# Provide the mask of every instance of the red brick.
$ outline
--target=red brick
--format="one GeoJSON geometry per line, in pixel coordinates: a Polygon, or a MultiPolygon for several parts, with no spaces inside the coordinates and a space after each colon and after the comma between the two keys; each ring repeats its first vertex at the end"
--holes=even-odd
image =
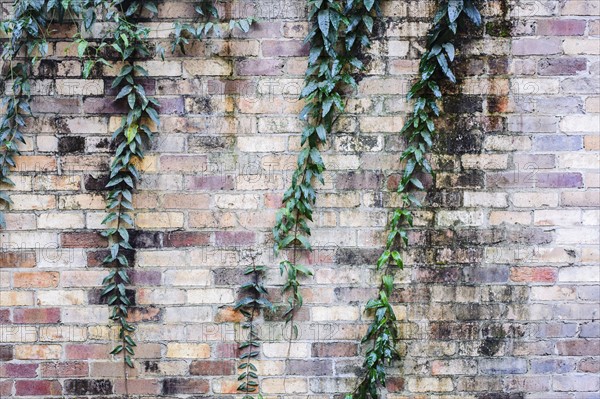
{"type": "Polygon", "coordinates": [[[36,257],[35,252],[31,251],[10,251],[6,252],[2,251],[0,254],[0,268],[31,268],[36,266],[36,257]]]}
{"type": "Polygon", "coordinates": [[[200,232],[191,232],[175,231],[177,232],[166,233],[164,237],[164,247],[185,247],[204,246],[209,244],[210,240],[210,233],[200,232]]]}
{"type": "Polygon", "coordinates": [[[66,358],[76,360],[101,359],[107,358],[109,351],[110,353],[109,345],[103,344],[70,344],[65,347],[66,358]]]}
{"type": "Polygon", "coordinates": [[[60,383],[56,380],[20,380],[15,382],[16,394],[21,396],[25,396],[60,395],[62,394],[62,387],[60,383]]]}
{"type": "Polygon", "coordinates": [[[44,309],[30,308],[18,308],[13,310],[13,319],[14,323],[19,324],[45,324],[60,323],[60,308],[48,308],[44,309]]]}
{"type": "Polygon", "coordinates": [[[23,273],[14,273],[13,278],[13,286],[16,288],[42,288],[57,287],[59,279],[59,272],[25,272],[23,273]]]}
{"type": "Polygon", "coordinates": [[[0,397],[5,396],[3,397],[8,397],[12,396],[12,392],[14,381],[6,380],[0,380],[0,397]]]}
{"type": "Polygon", "coordinates": [[[545,267],[512,267],[510,277],[512,281],[519,282],[534,282],[551,283],[556,281],[557,273],[556,268],[545,267]]]}
{"type": "Polygon", "coordinates": [[[334,343],[313,343],[312,348],[312,357],[352,357],[356,356],[358,352],[358,348],[357,344],[353,343],[348,343],[336,342],[334,343]]]}
{"type": "Polygon", "coordinates": [[[162,395],[181,394],[190,394],[207,393],[209,389],[209,384],[207,380],[203,379],[181,378],[168,378],[163,380],[162,391],[162,395]]]}
{"type": "Polygon", "coordinates": [[[400,377],[397,377],[391,376],[386,379],[386,387],[388,392],[402,392],[404,389],[405,382],[404,378],[400,377]]]}
{"type": "Polygon", "coordinates": [[[37,372],[38,364],[19,364],[8,363],[0,365],[0,377],[5,378],[33,378],[37,377],[37,372]]]}
{"type": "Polygon", "coordinates": [[[0,361],[9,361],[13,359],[13,349],[14,349],[12,345],[0,345],[0,361]]]}
{"type": "Polygon", "coordinates": [[[87,362],[54,362],[50,363],[41,363],[41,377],[83,377],[87,376],[89,372],[89,368],[87,362]]]}
{"type": "Polygon", "coordinates": [[[191,375],[208,375],[212,376],[223,375],[233,375],[235,372],[235,361],[217,360],[200,360],[191,362],[189,370],[191,375]]]}
{"type": "Polygon", "coordinates": [[[68,233],[63,233],[61,236],[61,246],[64,248],[100,248],[108,246],[108,241],[97,232],[70,232],[68,233]]]}
{"type": "Polygon", "coordinates": [[[10,310],[8,309],[0,309],[0,324],[10,324],[10,310]]]}
{"type": "Polygon", "coordinates": [[[558,354],[562,356],[600,356],[600,340],[596,339],[589,340],[587,339],[572,339],[574,340],[559,341],[556,345],[558,354]]]}

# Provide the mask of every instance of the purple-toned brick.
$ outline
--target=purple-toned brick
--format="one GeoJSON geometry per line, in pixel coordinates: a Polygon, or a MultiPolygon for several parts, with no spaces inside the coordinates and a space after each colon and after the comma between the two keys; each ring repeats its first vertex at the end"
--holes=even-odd
{"type": "Polygon", "coordinates": [[[536,183],[536,187],[543,188],[579,188],[583,187],[583,178],[580,173],[566,172],[553,172],[551,173],[538,173],[535,175],[536,183]]]}
{"type": "Polygon", "coordinates": [[[541,36],[579,36],[584,34],[586,27],[586,21],[582,19],[541,19],[537,21],[537,26],[536,33],[541,36]]]}
{"type": "Polygon", "coordinates": [[[308,55],[309,50],[309,46],[303,43],[303,41],[296,41],[266,40],[262,42],[262,50],[263,56],[268,57],[281,57],[300,56],[304,56],[308,55]]]}
{"type": "Polygon", "coordinates": [[[236,232],[220,231],[222,232],[216,232],[215,235],[216,245],[221,246],[227,246],[250,245],[256,243],[256,234],[253,232],[240,231],[236,232]]]}
{"type": "Polygon", "coordinates": [[[161,280],[162,274],[158,271],[149,271],[133,270],[129,272],[131,278],[133,286],[156,286],[161,284],[161,280]]]}
{"type": "Polygon", "coordinates": [[[538,71],[540,75],[551,76],[557,76],[574,75],[581,71],[585,71],[587,67],[587,60],[584,58],[557,58],[551,59],[549,58],[540,60],[538,66],[538,71]]]}
{"type": "Polygon", "coordinates": [[[527,173],[539,169],[550,169],[555,167],[555,155],[551,154],[513,154],[513,165],[515,170],[519,170],[523,173],[527,173]]]}
{"type": "Polygon", "coordinates": [[[336,188],[342,190],[352,190],[377,189],[380,187],[383,177],[382,172],[364,171],[349,172],[341,172],[336,175],[336,188]]]}
{"type": "Polygon", "coordinates": [[[543,55],[560,53],[562,42],[560,38],[542,38],[538,39],[528,38],[513,40],[512,49],[514,55],[543,55]]]}
{"type": "Polygon", "coordinates": [[[533,147],[534,151],[575,151],[579,150],[583,148],[583,138],[580,136],[566,136],[550,135],[548,136],[540,136],[534,138],[533,147]]]}
{"type": "Polygon", "coordinates": [[[240,62],[236,65],[236,70],[238,75],[245,76],[257,76],[261,75],[266,76],[275,76],[283,74],[283,68],[284,64],[283,61],[276,59],[269,60],[263,59],[247,59],[240,62]]]}
{"type": "Polygon", "coordinates": [[[188,177],[186,181],[186,188],[189,190],[206,190],[210,191],[221,190],[233,190],[235,187],[234,177],[230,175],[220,175],[218,176],[196,176],[188,177]]]}
{"type": "Polygon", "coordinates": [[[15,378],[34,378],[37,376],[37,372],[38,364],[29,364],[31,363],[23,364],[17,364],[7,363],[1,366],[3,373],[2,377],[15,378]]]}

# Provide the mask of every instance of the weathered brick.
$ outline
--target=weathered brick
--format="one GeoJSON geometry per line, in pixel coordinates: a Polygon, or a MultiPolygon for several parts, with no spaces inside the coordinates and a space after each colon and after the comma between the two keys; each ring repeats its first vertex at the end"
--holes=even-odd
{"type": "MultiPolygon", "coordinates": [[[[16,395],[25,396],[62,395],[62,387],[58,380],[32,380],[28,381],[24,380],[20,380],[15,382],[16,395]]],[[[20,376],[25,378],[25,375],[20,376]]]]}

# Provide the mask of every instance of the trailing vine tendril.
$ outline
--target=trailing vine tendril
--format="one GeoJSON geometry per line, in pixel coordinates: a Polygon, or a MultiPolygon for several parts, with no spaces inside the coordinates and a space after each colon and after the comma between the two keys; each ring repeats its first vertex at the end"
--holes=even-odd
{"type": "MultiPolygon", "coordinates": [[[[66,14],[78,15],[81,9],[78,2],[65,1],[15,0],[13,4],[13,16],[0,22],[0,31],[9,37],[8,42],[4,47],[2,53],[2,59],[7,67],[5,77],[12,81],[10,93],[4,96],[2,100],[2,107],[6,107],[6,111],[0,122],[0,182],[5,185],[14,186],[14,182],[10,178],[10,168],[15,166],[15,156],[19,155],[18,142],[25,143],[23,129],[27,126],[24,117],[31,114],[30,102],[31,98],[31,87],[30,78],[32,74],[32,67],[49,52],[47,39],[49,25],[55,21],[62,22],[66,14]]],[[[7,193],[0,191],[0,204],[7,208],[12,202],[7,193]]],[[[4,215],[0,212],[0,228],[6,228],[4,215]]]]}
{"type": "Polygon", "coordinates": [[[298,330],[294,322],[295,313],[304,305],[298,278],[312,275],[312,271],[297,262],[298,249],[312,250],[309,238],[311,231],[308,223],[313,221],[313,208],[316,202],[316,194],[313,182],[318,181],[324,184],[323,174],[325,167],[320,150],[321,146],[325,144],[339,115],[345,108],[344,90],[348,87],[356,89],[357,85],[352,73],[365,67],[358,57],[363,48],[370,46],[369,34],[373,29],[373,16],[380,11],[378,2],[371,0],[347,0],[345,5],[338,0],[309,0],[309,18],[311,22],[311,28],[305,40],[310,46],[304,87],[300,97],[307,103],[300,114],[300,118],[308,123],[301,134],[301,143],[303,147],[298,156],[297,167],[293,174],[291,184],[283,197],[283,206],[277,213],[275,226],[273,230],[275,241],[274,249],[276,254],[291,247],[292,252],[290,258],[280,261],[280,273],[287,278],[282,289],[284,294],[288,294],[284,318],[291,328],[290,340],[297,336],[298,330]]]}
{"type": "Polygon", "coordinates": [[[260,315],[261,310],[270,310],[274,307],[269,300],[265,297],[268,293],[261,280],[266,270],[266,266],[256,265],[256,258],[251,256],[251,265],[244,270],[244,275],[249,276],[251,280],[243,284],[241,288],[247,294],[236,303],[234,309],[240,311],[246,318],[246,322],[241,327],[248,332],[246,338],[239,346],[241,362],[237,368],[241,371],[237,378],[240,383],[237,391],[245,393],[242,399],[253,399],[253,394],[257,394],[257,399],[264,399],[260,392],[258,370],[253,361],[259,355],[260,343],[260,337],[258,333],[255,318],[260,315]]]}
{"type": "MultiPolygon", "coordinates": [[[[182,53],[185,54],[185,47],[192,40],[200,40],[206,37],[212,32],[218,36],[222,34],[221,22],[218,9],[214,0],[202,0],[194,6],[197,18],[200,21],[196,23],[184,23],[177,21],[173,24],[174,32],[171,44],[171,52],[174,53],[178,47],[182,53]]],[[[250,16],[249,17],[229,20],[228,24],[224,30],[231,32],[237,27],[243,32],[248,33],[252,24],[257,21],[254,17],[250,16]]]]}
{"type": "MultiPolygon", "coordinates": [[[[142,2],[125,2],[117,0],[113,2],[105,2],[102,6],[106,11],[105,18],[116,25],[99,47],[106,45],[106,39],[110,42],[109,46],[118,56],[122,66],[112,84],[112,88],[119,91],[114,100],[123,102],[127,113],[122,119],[120,125],[112,134],[112,141],[115,152],[110,167],[109,180],[106,187],[109,191],[107,198],[107,215],[102,223],[108,227],[101,234],[108,239],[110,253],[103,259],[103,265],[111,270],[103,281],[104,287],[101,294],[111,308],[110,319],[119,326],[119,342],[110,352],[114,355],[122,355],[124,369],[125,389],[127,397],[127,367],[132,368],[136,344],[133,337],[136,328],[128,321],[129,309],[132,304],[127,291],[127,286],[131,284],[128,255],[132,250],[128,229],[134,225],[132,215],[133,209],[133,194],[140,176],[137,166],[144,157],[144,152],[153,138],[151,123],[159,127],[158,101],[147,95],[138,78],[149,75],[144,68],[133,63],[135,59],[151,55],[148,44],[149,29],[138,25],[134,19],[142,7],[142,2]]],[[[83,55],[88,44],[80,41],[78,52],[83,55]]],[[[157,6],[144,1],[143,7],[153,12],[157,6]]],[[[95,64],[99,60],[90,60],[95,64]]],[[[106,59],[101,62],[107,64],[106,59]]]]}
{"type": "Polygon", "coordinates": [[[364,362],[365,374],[354,391],[346,395],[346,399],[375,399],[380,397],[378,391],[380,386],[385,386],[386,378],[386,367],[392,360],[401,357],[396,347],[398,335],[394,310],[389,301],[393,290],[393,267],[403,268],[404,263],[401,251],[408,247],[408,235],[407,228],[413,226],[413,215],[410,207],[421,207],[420,201],[410,192],[416,189],[423,190],[424,186],[418,176],[422,173],[433,174],[432,168],[426,156],[432,146],[436,132],[434,119],[442,114],[437,104],[442,96],[440,82],[444,77],[456,84],[455,76],[450,68],[450,64],[454,61],[456,52],[454,42],[460,21],[463,14],[476,25],[481,25],[481,14],[470,0],[442,0],[434,17],[433,25],[428,34],[426,49],[419,63],[419,79],[410,89],[406,99],[414,101],[413,112],[408,118],[401,132],[407,143],[407,147],[400,157],[405,167],[396,192],[401,195],[403,207],[394,211],[390,223],[384,252],[380,256],[377,262],[376,271],[384,270],[377,298],[369,300],[366,306],[366,311],[372,313],[374,317],[362,342],[370,345],[364,362]]]}

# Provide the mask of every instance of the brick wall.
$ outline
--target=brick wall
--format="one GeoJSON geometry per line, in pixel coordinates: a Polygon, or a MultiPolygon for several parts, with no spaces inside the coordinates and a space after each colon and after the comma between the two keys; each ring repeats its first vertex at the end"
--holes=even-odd
{"type": "MultiPolygon", "coordinates": [[[[402,360],[393,366],[387,398],[560,399],[596,399],[600,398],[599,259],[599,129],[600,9],[596,0],[544,0],[513,3],[485,1],[486,29],[474,30],[461,43],[462,51],[455,68],[461,87],[448,87],[434,163],[437,170],[411,236],[407,267],[397,273],[394,299],[400,320],[402,360]]],[[[276,301],[281,280],[271,249],[273,218],[293,169],[302,126],[295,115],[303,106],[297,100],[307,60],[302,40],[307,30],[304,3],[297,0],[261,0],[257,6],[237,2],[229,11],[236,16],[257,15],[262,21],[248,34],[194,44],[186,52],[142,63],[151,73],[144,87],[160,100],[163,124],[150,155],[144,160],[141,187],[134,199],[136,209],[134,291],[138,349],[129,391],[144,397],[234,397],[236,384],[236,345],[241,317],[232,310],[249,253],[260,253],[260,260],[271,268],[266,279],[276,301]]],[[[34,118],[29,121],[27,140],[15,171],[14,206],[6,213],[7,229],[1,233],[0,282],[0,397],[123,397],[122,369],[107,354],[115,332],[107,326],[108,308],[99,301],[99,287],[106,271],[99,267],[107,243],[96,233],[101,229],[111,129],[117,125],[121,109],[112,103],[111,69],[84,82],[80,64],[68,42],[74,31],[59,27],[49,58],[40,64],[34,87],[34,118]]],[[[265,397],[328,399],[352,389],[364,349],[359,343],[369,321],[362,311],[377,281],[372,268],[383,243],[388,210],[400,202],[393,192],[400,168],[398,160],[404,144],[397,136],[409,107],[403,97],[415,73],[434,2],[384,1],[386,21],[371,52],[369,66],[325,150],[326,184],[319,191],[313,238],[314,252],[304,257],[316,275],[304,283],[305,306],[299,316],[300,336],[291,349],[291,362],[284,361],[287,350],[279,317],[267,314],[261,326],[265,341],[258,366],[265,397]]],[[[170,20],[191,13],[191,2],[165,2],[159,9],[160,22],[152,23],[153,36],[168,46],[170,20]]]]}

